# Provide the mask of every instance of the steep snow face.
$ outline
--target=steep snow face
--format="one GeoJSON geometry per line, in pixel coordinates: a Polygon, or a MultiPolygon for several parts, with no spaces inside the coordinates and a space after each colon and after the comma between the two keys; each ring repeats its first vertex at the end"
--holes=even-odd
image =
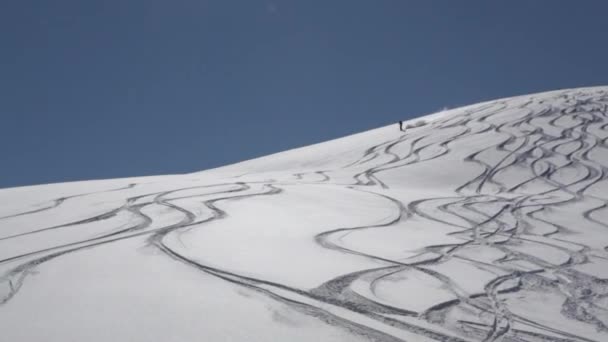
{"type": "Polygon", "coordinates": [[[608,341],[608,86],[551,92],[504,99],[442,112],[405,123],[408,128],[402,133],[396,124],[336,140],[194,174],[56,184],[0,190],[0,337],[7,341],[501,341],[608,341]]]}

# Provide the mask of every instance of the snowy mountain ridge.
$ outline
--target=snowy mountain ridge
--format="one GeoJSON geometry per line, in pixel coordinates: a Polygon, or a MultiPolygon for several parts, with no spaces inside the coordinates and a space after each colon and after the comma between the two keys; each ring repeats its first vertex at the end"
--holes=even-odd
{"type": "Polygon", "coordinates": [[[502,99],[449,110],[406,122],[405,133],[395,124],[339,139],[193,174],[53,184],[0,190],[0,332],[6,341],[194,341],[606,341],[608,337],[608,86],[548,92],[502,99]]]}

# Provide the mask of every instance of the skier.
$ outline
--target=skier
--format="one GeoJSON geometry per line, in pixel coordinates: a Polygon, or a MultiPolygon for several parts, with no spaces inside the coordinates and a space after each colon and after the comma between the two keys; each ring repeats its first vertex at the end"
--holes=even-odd
{"type": "Polygon", "coordinates": [[[399,130],[402,131],[403,131],[403,122],[401,119],[399,122],[399,130]]]}

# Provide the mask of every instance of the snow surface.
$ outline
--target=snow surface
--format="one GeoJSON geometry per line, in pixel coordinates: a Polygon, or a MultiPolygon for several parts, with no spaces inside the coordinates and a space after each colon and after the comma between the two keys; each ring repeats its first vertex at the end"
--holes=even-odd
{"type": "Polygon", "coordinates": [[[401,133],[396,124],[343,138],[193,174],[53,184],[0,190],[0,341],[526,341],[608,341],[608,86],[565,90],[508,98],[445,111],[406,122],[407,130],[401,133]]]}

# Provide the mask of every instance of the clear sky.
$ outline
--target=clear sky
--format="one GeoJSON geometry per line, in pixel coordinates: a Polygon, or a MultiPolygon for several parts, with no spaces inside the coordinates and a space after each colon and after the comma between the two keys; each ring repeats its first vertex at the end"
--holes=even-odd
{"type": "Polygon", "coordinates": [[[490,99],[552,89],[608,84],[608,0],[561,1],[557,0],[462,1],[348,0],[114,0],[1,0],[0,11],[0,187],[76,180],[193,172],[350,134],[436,111],[443,107],[454,107],[490,99]]]}

